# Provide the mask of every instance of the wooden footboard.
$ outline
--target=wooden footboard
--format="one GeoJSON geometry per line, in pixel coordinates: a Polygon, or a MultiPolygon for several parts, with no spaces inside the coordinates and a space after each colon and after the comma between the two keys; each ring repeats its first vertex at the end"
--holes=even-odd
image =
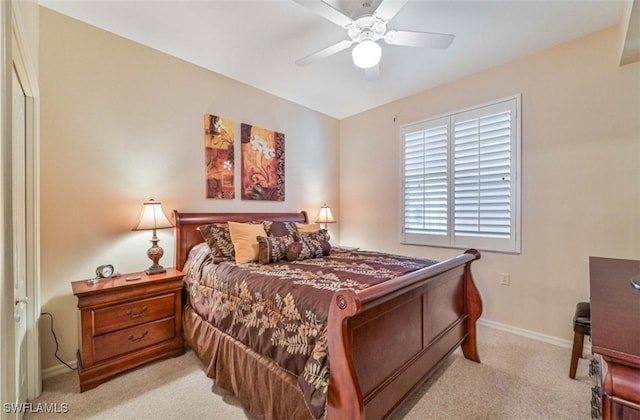
{"type": "Polygon", "coordinates": [[[383,418],[392,413],[407,396],[428,378],[446,358],[460,345],[466,358],[480,363],[476,343],[476,322],[482,312],[482,301],[472,278],[470,264],[481,256],[477,250],[468,250],[464,254],[398,278],[361,291],[343,290],[336,292],[329,314],[328,329],[330,377],[328,418],[335,419],[383,418]]]}

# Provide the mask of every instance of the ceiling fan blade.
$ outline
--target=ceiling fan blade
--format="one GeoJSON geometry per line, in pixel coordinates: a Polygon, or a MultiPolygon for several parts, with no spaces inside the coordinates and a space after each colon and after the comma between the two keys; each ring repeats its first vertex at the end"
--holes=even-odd
{"type": "Polygon", "coordinates": [[[347,27],[353,24],[353,20],[328,4],[320,0],[292,0],[324,18],[342,27],[347,27]]]}
{"type": "Polygon", "coordinates": [[[376,10],[374,14],[381,19],[386,22],[390,21],[400,10],[409,0],[382,0],[382,1],[376,10]]]}
{"type": "Polygon", "coordinates": [[[364,70],[365,76],[365,80],[368,81],[373,81],[377,79],[378,79],[380,72],[379,64],[376,65],[365,69],[364,70]]]}
{"type": "Polygon", "coordinates": [[[387,44],[394,45],[436,48],[441,49],[445,49],[449,47],[453,41],[455,36],[451,34],[446,34],[422,32],[389,30],[385,35],[384,39],[387,44]]]}
{"type": "Polygon", "coordinates": [[[348,48],[352,45],[354,41],[350,40],[345,40],[325,48],[307,56],[297,60],[295,63],[300,66],[305,66],[311,63],[328,57],[339,52],[344,50],[348,48]]]}

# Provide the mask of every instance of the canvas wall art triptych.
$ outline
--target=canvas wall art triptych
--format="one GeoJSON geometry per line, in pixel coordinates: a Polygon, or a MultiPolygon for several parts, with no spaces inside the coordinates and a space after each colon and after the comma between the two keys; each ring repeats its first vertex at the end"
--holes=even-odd
{"type": "MultiPolygon", "coordinates": [[[[241,153],[240,184],[240,195],[242,200],[255,200],[284,201],[285,195],[285,187],[284,134],[247,124],[243,122],[240,127],[240,149],[241,153]]],[[[206,188],[206,197],[220,199],[235,199],[235,120],[207,114],[204,118],[205,140],[206,188]]]]}

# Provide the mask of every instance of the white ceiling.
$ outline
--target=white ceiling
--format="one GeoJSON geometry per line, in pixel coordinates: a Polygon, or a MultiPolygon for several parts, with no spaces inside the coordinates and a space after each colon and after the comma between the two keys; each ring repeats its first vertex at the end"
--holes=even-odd
{"type": "MultiPolygon", "coordinates": [[[[410,0],[388,25],[388,29],[398,29],[455,34],[455,40],[447,50],[382,45],[383,53],[379,77],[372,81],[365,80],[363,71],[353,66],[349,49],[303,68],[294,64],[295,60],[347,38],[346,30],[326,20],[291,0],[38,0],[41,5],[79,20],[198,65],[291,101],[340,119],[415,93],[518,58],[563,42],[621,23],[625,0],[410,0]]],[[[361,1],[325,0],[349,16],[359,7],[361,1]]]]}

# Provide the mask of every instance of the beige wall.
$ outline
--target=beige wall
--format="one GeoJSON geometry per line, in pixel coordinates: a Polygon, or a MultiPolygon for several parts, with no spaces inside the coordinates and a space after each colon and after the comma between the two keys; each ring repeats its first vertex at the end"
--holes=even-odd
{"type": "MultiPolygon", "coordinates": [[[[97,265],[111,262],[122,272],[142,270],[152,263],[146,256],[151,232],[131,232],[145,199],[161,200],[166,211],[294,211],[307,209],[313,219],[325,201],[338,213],[338,121],[253,88],[63,16],[41,7],[40,23],[41,151],[41,198],[42,310],[53,313],[62,359],[74,360],[77,347],[76,299],[71,292],[70,281],[91,277],[97,265]],[[282,202],[254,202],[235,200],[209,200],[205,198],[203,116],[206,112],[234,119],[236,124],[236,162],[239,168],[239,124],[245,122],[285,133],[286,179],[286,200],[282,202]]],[[[49,330],[42,330],[43,369],[58,365],[53,356],[54,344],[49,330]]],[[[172,230],[162,230],[157,232],[165,252],[161,264],[172,266],[174,245],[172,230]]],[[[332,233],[335,240],[340,240],[335,224],[332,233]]]]}
{"type": "Polygon", "coordinates": [[[473,270],[484,300],[484,319],[562,339],[571,339],[571,321],[576,302],[589,298],[588,259],[590,255],[640,259],[640,63],[618,67],[619,27],[608,29],[472,76],[380,107],[344,120],[340,124],[340,171],[341,239],[343,244],[440,259],[457,254],[459,250],[400,245],[400,206],[399,125],[522,93],[522,174],[522,254],[512,255],[485,252],[473,270]],[[500,273],[511,273],[511,286],[500,286],[500,273]]]}

